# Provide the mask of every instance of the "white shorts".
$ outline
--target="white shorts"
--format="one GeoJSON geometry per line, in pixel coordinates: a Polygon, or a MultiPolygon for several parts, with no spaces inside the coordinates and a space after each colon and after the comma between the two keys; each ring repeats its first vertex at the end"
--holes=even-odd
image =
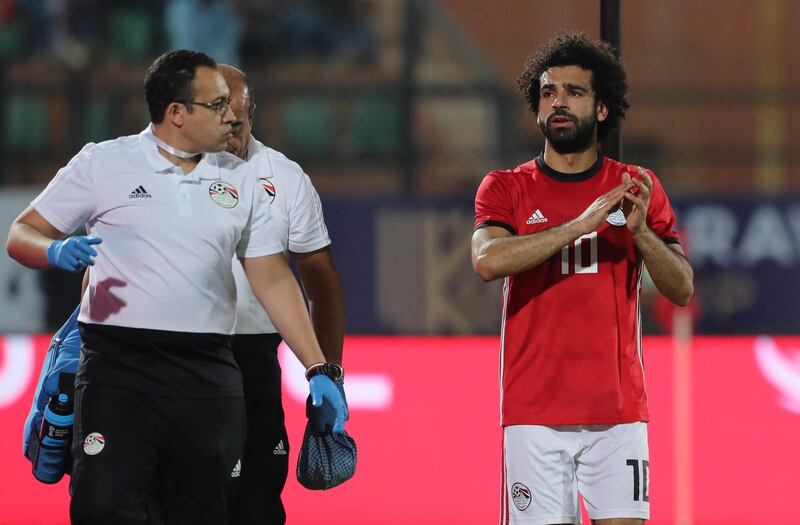
{"type": "Polygon", "coordinates": [[[646,422],[613,425],[580,425],[558,426],[520,425],[504,427],[504,489],[500,524],[543,525],[565,523],[581,524],[579,493],[583,497],[590,519],[631,518],[649,519],[649,459],[646,422]]]}

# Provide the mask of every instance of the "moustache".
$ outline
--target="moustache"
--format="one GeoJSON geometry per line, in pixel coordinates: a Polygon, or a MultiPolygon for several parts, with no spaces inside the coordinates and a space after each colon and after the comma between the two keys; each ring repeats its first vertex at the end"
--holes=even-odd
{"type": "Polygon", "coordinates": [[[549,125],[551,124],[553,118],[560,117],[567,118],[577,125],[579,119],[575,116],[565,111],[566,110],[557,109],[547,117],[546,123],[549,125]]]}

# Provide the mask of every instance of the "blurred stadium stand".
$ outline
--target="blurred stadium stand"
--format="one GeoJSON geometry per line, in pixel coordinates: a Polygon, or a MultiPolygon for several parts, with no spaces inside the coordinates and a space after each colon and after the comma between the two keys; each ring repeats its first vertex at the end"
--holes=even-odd
{"type": "MultiPolygon", "coordinates": [[[[506,0],[501,5],[481,0],[357,0],[273,2],[230,0],[232,17],[239,12],[244,27],[239,56],[253,80],[258,100],[254,131],[260,139],[302,164],[322,194],[348,296],[348,330],[361,332],[480,333],[497,330],[499,288],[482,285],[471,273],[468,256],[472,196],[483,175],[492,168],[512,167],[538,154],[543,140],[515,91],[515,81],[529,52],[559,29],[579,29],[598,35],[598,2],[506,0]],[[385,265],[398,258],[419,270],[414,286],[401,291],[385,265]],[[399,242],[382,243],[383,236],[411,235],[399,242]],[[387,314],[382,308],[397,297],[406,297],[387,314]],[[454,321],[456,311],[475,311],[454,321]],[[451,282],[444,290],[430,283],[451,282]]],[[[800,70],[793,48],[791,21],[800,19],[800,3],[782,1],[675,2],[622,4],[622,55],[629,67],[631,109],[623,130],[623,159],[653,167],[679,209],[679,220],[693,216],[692,224],[709,225],[706,200],[734,219],[726,240],[731,265],[706,257],[698,269],[701,332],[800,331],[800,314],[784,315],[772,324],[765,321],[774,310],[799,312],[800,212],[789,197],[800,190],[797,174],[800,70]],[[786,235],[764,249],[764,258],[742,262],[748,225],[761,219],[752,211],[770,205],[786,235]],[[734,296],[735,313],[720,313],[711,306],[731,303],[724,298],[734,296]],[[764,282],[780,274],[783,286],[764,282]]],[[[63,12],[46,12],[45,2],[9,0],[0,3],[0,85],[4,94],[0,109],[0,182],[5,194],[38,192],[84,143],[138,132],[148,123],[140,89],[147,64],[170,45],[163,14],[168,0],[64,2],[63,12]]],[[[42,325],[52,328],[76,297],[69,297],[42,325]]],[[[58,302],[51,283],[36,292],[58,302]]],[[[10,275],[0,267],[0,285],[10,275]]],[[[660,330],[651,315],[649,330],[660,330]]]]}

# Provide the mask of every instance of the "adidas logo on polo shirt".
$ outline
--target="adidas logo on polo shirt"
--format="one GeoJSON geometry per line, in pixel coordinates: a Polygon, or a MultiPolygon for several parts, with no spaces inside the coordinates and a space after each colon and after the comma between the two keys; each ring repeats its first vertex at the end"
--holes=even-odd
{"type": "Polygon", "coordinates": [[[549,221],[542,213],[538,208],[531,216],[527,219],[526,224],[530,225],[532,224],[545,223],[549,221]]]}
{"type": "Polygon", "coordinates": [[[287,455],[287,452],[285,448],[284,444],[282,440],[280,440],[277,446],[274,448],[273,453],[275,455],[287,455]]]}
{"type": "Polygon", "coordinates": [[[152,195],[148,193],[146,189],[141,185],[132,191],[129,195],[129,199],[140,198],[152,198],[152,195]]]}
{"type": "Polygon", "coordinates": [[[237,460],[237,462],[233,469],[231,473],[231,478],[236,478],[240,477],[241,471],[241,460],[237,460]]]}

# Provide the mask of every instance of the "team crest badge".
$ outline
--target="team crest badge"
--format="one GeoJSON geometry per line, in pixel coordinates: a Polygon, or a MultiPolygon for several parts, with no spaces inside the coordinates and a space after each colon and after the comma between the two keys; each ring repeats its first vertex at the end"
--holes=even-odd
{"type": "Polygon", "coordinates": [[[609,215],[606,219],[608,223],[614,226],[626,226],[626,218],[622,208],[618,208],[618,209],[611,213],[609,215]]]}
{"type": "Polygon", "coordinates": [[[265,178],[259,178],[259,182],[266,192],[270,198],[270,203],[274,202],[276,195],[276,189],[273,183],[269,180],[265,178]]]}
{"type": "Polygon", "coordinates": [[[239,200],[238,193],[234,186],[226,182],[219,181],[211,184],[209,188],[209,194],[212,200],[221,207],[230,209],[236,206],[239,200]]]}
{"type": "Polygon", "coordinates": [[[105,439],[103,435],[97,432],[92,432],[85,437],[83,444],[83,449],[85,454],[92,456],[100,453],[104,449],[105,443],[105,439]]]}
{"type": "Polygon", "coordinates": [[[531,492],[530,489],[521,483],[514,483],[511,488],[511,499],[518,510],[523,511],[528,508],[532,500],[531,492]]]}

